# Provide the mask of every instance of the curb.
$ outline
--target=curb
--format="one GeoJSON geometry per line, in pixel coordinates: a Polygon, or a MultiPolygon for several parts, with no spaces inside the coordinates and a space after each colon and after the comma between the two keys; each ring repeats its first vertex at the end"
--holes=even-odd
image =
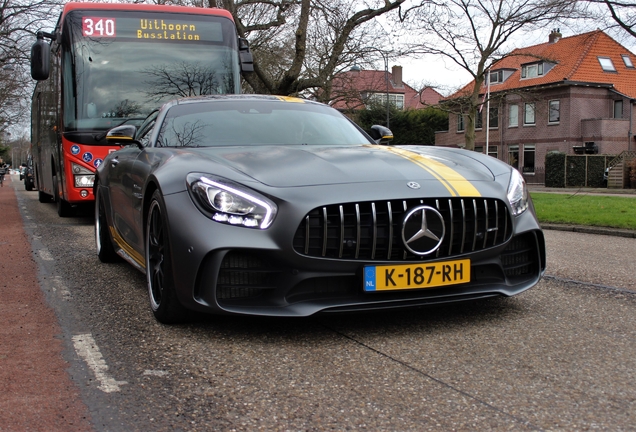
{"type": "Polygon", "coordinates": [[[554,230],[593,234],[631,238],[636,238],[636,231],[616,228],[597,227],[589,226],[569,225],[545,223],[546,224],[541,223],[541,228],[545,230],[554,230]]]}

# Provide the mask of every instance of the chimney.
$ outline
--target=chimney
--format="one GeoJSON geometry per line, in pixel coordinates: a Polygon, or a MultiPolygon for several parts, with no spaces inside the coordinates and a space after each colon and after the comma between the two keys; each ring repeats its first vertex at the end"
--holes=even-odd
{"type": "Polygon", "coordinates": [[[562,38],[562,34],[560,33],[560,29],[553,29],[549,36],[549,43],[552,44],[557,42],[562,38]]]}
{"type": "Polygon", "coordinates": [[[392,72],[393,82],[395,87],[401,87],[403,86],[402,77],[402,68],[403,67],[394,65],[393,67],[392,65],[392,72]]]}

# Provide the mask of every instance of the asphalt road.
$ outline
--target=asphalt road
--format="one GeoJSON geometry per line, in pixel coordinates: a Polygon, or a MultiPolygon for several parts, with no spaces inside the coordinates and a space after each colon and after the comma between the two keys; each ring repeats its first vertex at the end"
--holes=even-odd
{"type": "Polygon", "coordinates": [[[636,239],[547,230],[548,275],[538,286],[514,298],[404,311],[346,315],[322,315],[307,319],[199,318],[189,325],[165,326],[157,323],[149,310],[144,277],[126,264],[101,265],[94,251],[92,215],[58,219],[54,204],[38,204],[37,194],[16,186],[19,208],[39,267],[39,283],[59,321],[68,372],[88,410],[93,428],[98,431],[173,430],[403,430],[633,430],[636,422],[636,239]]]}

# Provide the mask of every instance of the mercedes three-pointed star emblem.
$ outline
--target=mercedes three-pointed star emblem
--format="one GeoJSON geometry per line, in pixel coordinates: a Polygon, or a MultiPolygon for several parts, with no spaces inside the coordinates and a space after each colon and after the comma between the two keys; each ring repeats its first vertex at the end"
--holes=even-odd
{"type": "Polygon", "coordinates": [[[402,240],[407,250],[417,255],[427,255],[437,250],[443,241],[445,233],[445,226],[443,218],[439,211],[432,207],[423,205],[410,209],[405,216],[402,229],[402,240]]]}

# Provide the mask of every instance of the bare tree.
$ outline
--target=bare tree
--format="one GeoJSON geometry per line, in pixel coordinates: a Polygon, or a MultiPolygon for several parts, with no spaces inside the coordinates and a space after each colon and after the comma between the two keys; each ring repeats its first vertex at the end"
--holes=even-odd
{"type": "Polygon", "coordinates": [[[3,131],[26,117],[30,105],[29,100],[32,87],[32,81],[28,73],[27,67],[30,54],[30,48],[35,39],[35,34],[41,27],[49,27],[57,17],[58,6],[63,2],[59,0],[0,0],[0,131],[3,131]]]}
{"type": "Polygon", "coordinates": [[[409,31],[418,31],[411,48],[416,52],[441,56],[451,61],[470,73],[474,80],[470,87],[464,89],[464,96],[457,100],[460,112],[465,114],[465,148],[473,151],[475,142],[475,127],[478,110],[483,101],[480,97],[487,74],[491,66],[498,61],[510,55],[510,40],[512,36],[526,30],[532,30],[539,27],[543,28],[561,18],[572,17],[576,7],[575,3],[568,0],[448,0],[444,2],[423,3],[405,11],[399,16],[409,31]]]}
{"type": "Polygon", "coordinates": [[[330,81],[336,73],[364,58],[366,53],[360,50],[362,46],[376,45],[378,32],[373,30],[374,19],[399,8],[407,0],[369,0],[362,2],[343,0],[217,0],[211,5],[219,5],[231,12],[237,24],[239,35],[250,40],[255,59],[253,72],[243,76],[255,92],[285,95],[292,95],[315,89],[328,90],[330,81]]]}
{"type": "Polygon", "coordinates": [[[611,22],[624,30],[631,36],[636,38],[636,3],[632,0],[586,0],[586,2],[593,6],[600,5],[602,12],[595,14],[597,19],[605,20],[607,11],[610,11],[611,22]]]}

